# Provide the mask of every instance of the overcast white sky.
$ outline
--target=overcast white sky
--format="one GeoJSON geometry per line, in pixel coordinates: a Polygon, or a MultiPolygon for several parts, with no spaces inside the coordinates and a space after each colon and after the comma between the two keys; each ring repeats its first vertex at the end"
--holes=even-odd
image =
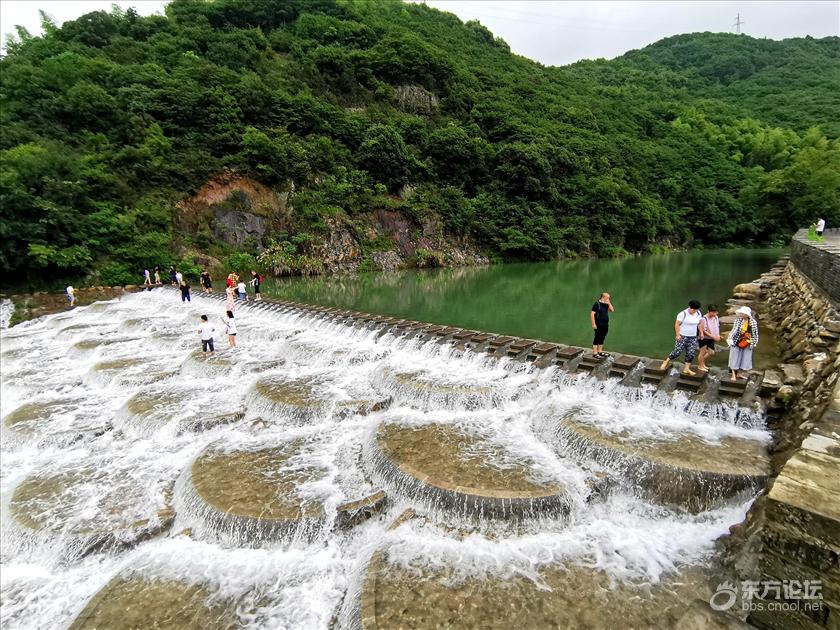
{"type": "MultiPolygon", "coordinates": [[[[743,1],[660,1],[462,0],[425,0],[429,6],[454,13],[464,20],[476,19],[507,41],[514,52],[550,65],[561,65],[585,58],[612,58],[632,49],[639,48],[670,35],[699,31],[734,32],[733,24],[738,13],[744,24],[741,31],[753,36],[777,39],[809,35],[816,37],[840,35],[840,0],[806,1],[765,0],[743,1]]],[[[38,8],[42,8],[60,23],[97,9],[109,10],[113,3],[126,8],[132,6],[144,15],[163,11],[164,0],[110,1],[82,0],[0,0],[0,34],[12,32],[15,24],[21,24],[34,34],[39,32],[38,8]]]]}

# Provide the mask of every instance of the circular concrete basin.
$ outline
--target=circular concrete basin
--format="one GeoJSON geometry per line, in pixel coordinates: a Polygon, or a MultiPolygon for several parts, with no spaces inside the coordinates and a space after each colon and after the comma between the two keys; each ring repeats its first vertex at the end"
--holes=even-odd
{"type": "Polygon", "coordinates": [[[357,609],[352,611],[350,625],[365,630],[429,630],[443,628],[480,628],[490,630],[568,628],[678,628],[678,620],[696,597],[707,601],[711,593],[707,584],[709,577],[703,570],[691,566],[653,586],[648,583],[617,583],[602,571],[585,567],[554,565],[538,567],[539,583],[520,575],[504,577],[490,576],[460,578],[454,571],[413,562],[410,569],[389,563],[385,551],[374,554],[367,568],[357,609]]]}
{"type": "Polygon", "coordinates": [[[76,405],[77,401],[73,400],[53,400],[55,401],[25,403],[7,415],[3,419],[3,426],[22,436],[35,434],[48,429],[50,422],[50,418],[54,415],[72,410],[76,405]]]}
{"type": "Polygon", "coordinates": [[[378,428],[373,439],[366,446],[366,459],[372,467],[372,473],[394,492],[420,502],[430,509],[444,508],[465,516],[489,516],[499,518],[518,518],[543,515],[563,515],[569,511],[569,503],[566,488],[559,484],[539,481],[533,473],[533,462],[520,457],[514,459],[499,446],[448,424],[429,424],[418,426],[383,424],[378,428]]]}
{"type": "Polygon", "coordinates": [[[474,409],[492,406],[498,399],[497,391],[492,385],[473,382],[464,382],[448,381],[438,375],[428,373],[423,370],[403,371],[387,368],[382,370],[375,381],[375,385],[384,393],[399,401],[421,409],[452,408],[474,409]]]}
{"type": "Polygon", "coordinates": [[[164,580],[159,578],[125,577],[117,576],[102,588],[87,604],[71,625],[69,630],[99,630],[107,628],[130,628],[134,630],[232,630],[240,627],[233,607],[211,598],[210,594],[203,586],[172,580],[164,580]]]}
{"type": "Polygon", "coordinates": [[[125,544],[150,536],[168,526],[175,514],[163,504],[157,509],[150,505],[147,482],[122,472],[96,470],[92,468],[83,468],[41,476],[30,476],[15,487],[8,507],[15,522],[26,531],[36,535],[48,533],[78,547],[86,549],[120,543],[125,544]]]}
{"type": "Polygon", "coordinates": [[[183,402],[183,394],[173,391],[148,389],[137,392],[126,402],[120,415],[125,427],[143,430],[150,430],[164,425],[176,414],[183,402]]]}
{"type": "Polygon", "coordinates": [[[325,474],[325,470],[306,462],[301,453],[301,443],[293,442],[277,446],[228,450],[219,445],[212,445],[200,454],[188,469],[178,487],[178,500],[185,513],[213,537],[254,547],[262,542],[307,535],[318,529],[324,523],[324,507],[322,502],[301,496],[299,489],[302,484],[321,479],[325,474]]]}
{"type": "Polygon", "coordinates": [[[743,490],[760,488],[765,484],[770,472],[770,461],[765,445],[760,441],[737,437],[723,436],[718,443],[710,443],[693,434],[682,434],[669,439],[636,438],[627,432],[616,434],[606,433],[593,424],[576,419],[573,413],[558,421],[548,422],[536,430],[552,443],[560,454],[571,454],[580,459],[592,459],[623,477],[645,496],[666,504],[682,506],[692,511],[702,511],[743,490]]]}
{"type": "Polygon", "coordinates": [[[354,414],[364,414],[382,409],[387,401],[363,400],[330,400],[327,394],[319,391],[317,379],[307,377],[299,378],[289,378],[281,376],[267,376],[259,379],[256,383],[251,400],[252,404],[261,410],[264,418],[275,416],[298,423],[325,419],[333,414],[341,417],[354,414]]]}

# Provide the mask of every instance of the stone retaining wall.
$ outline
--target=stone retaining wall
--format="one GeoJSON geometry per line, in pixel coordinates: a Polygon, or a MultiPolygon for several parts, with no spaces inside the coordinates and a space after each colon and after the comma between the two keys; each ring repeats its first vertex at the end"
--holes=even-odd
{"type": "Polygon", "coordinates": [[[821,630],[840,627],[840,383],[835,388],[829,409],[813,425],[813,429],[776,478],[762,506],[762,525],[757,535],[760,551],[755,578],[762,582],[817,582],[822,601],[813,602],[818,606],[806,607],[806,601],[790,601],[799,609],[787,610],[758,609],[749,615],[748,621],[759,628],[781,630],[789,628],[821,630]]]}
{"type": "Polygon", "coordinates": [[[825,230],[825,242],[808,241],[807,236],[807,230],[802,229],[794,236],[791,243],[791,262],[829,297],[836,305],[840,305],[840,229],[825,230]]]}
{"type": "MultiPolygon", "coordinates": [[[[732,527],[733,536],[721,542],[729,548],[729,561],[735,580],[772,584],[818,582],[822,598],[818,603],[791,598],[757,598],[746,621],[761,629],[780,630],[790,628],[820,630],[840,627],[840,311],[840,250],[837,246],[808,241],[804,230],[793,238],[790,263],[763,293],[763,309],[776,333],[783,362],[779,367],[778,381],[782,384],[772,402],[777,408],[770,427],[776,439],[774,465],[777,474],[771,481],[767,493],[755,501],[743,524],[732,527]]],[[[837,242],[840,234],[828,236],[837,242]]],[[[764,380],[775,378],[767,372],[764,380]]]]}
{"type": "MultiPolygon", "coordinates": [[[[805,274],[791,258],[791,263],[767,298],[770,316],[774,321],[782,361],[780,367],[782,386],[777,397],[785,407],[779,426],[773,427],[777,435],[780,451],[795,449],[812,429],[827,407],[840,370],[840,314],[831,301],[805,274]]],[[[840,261],[840,252],[834,256],[840,261]]]]}

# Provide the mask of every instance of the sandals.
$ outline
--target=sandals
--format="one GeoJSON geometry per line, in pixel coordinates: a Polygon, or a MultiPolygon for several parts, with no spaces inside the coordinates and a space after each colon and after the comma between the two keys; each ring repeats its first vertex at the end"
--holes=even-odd
{"type": "Polygon", "coordinates": [[[601,352],[602,353],[593,354],[593,358],[600,360],[602,360],[611,356],[609,353],[601,352]]]}

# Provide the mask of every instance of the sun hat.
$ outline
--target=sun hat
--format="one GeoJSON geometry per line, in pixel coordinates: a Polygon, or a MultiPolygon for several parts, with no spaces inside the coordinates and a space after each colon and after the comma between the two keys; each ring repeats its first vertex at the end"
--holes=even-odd
{"type": "Polygon", "coordinates": [[[745,306],[741,306],[736,312],[736,314],[741,314],[750,317],[752,314],[750,307],[745,306]]]}

